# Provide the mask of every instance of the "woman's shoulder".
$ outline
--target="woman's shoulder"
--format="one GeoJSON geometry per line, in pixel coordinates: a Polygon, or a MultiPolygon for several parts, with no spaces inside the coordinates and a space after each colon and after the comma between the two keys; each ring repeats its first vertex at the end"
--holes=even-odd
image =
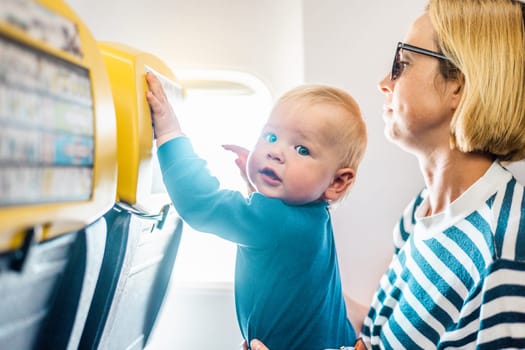
{"type": "Polygon", "coordinates": [[[495,253],[498,258],[509,260],[516,260],[525,262],[525,188],[513,175],[501,188],[494,196],[491,205],[494,231],[493,233],[494,237],[495,253]]]}

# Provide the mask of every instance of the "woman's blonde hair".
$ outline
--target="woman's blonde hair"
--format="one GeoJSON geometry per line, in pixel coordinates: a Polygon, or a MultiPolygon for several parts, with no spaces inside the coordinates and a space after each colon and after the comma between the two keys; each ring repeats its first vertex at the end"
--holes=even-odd
{"type": "Polygon", "coordinates": [[[452,75],[452,79],[459,79],[461,83],[462,97],[451,123],[451,144],[464,152],[481,152],[488,153],[501,160],[520,160],[525,158],[525,37],[523,5],[512,0],[430,0],[427,9],[436,33],[438,46],[460,73],[452,75]]]}
{"type": "Polygon", "coordinates": [[[342,108],[346,115],[341,125],[334,125],[330,132],[329,136],[333,143],[337,143],[341,156],[341,167],[348,167],[357,172],[357,170],[365,152],[367,141],[367,135],[366,126],[364,121],[358,104],[353,97],[343,90],[335,87],[316,84],[306,84],[297,87],[287,92],[278,100],[276,105],[290,101],[297,101],[303,103],[307,106],[318,104],[326,104],[342,108]]]}

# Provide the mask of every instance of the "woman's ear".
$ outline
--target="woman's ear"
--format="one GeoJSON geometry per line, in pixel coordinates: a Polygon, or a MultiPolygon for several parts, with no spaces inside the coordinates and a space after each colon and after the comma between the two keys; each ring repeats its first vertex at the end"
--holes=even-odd
{"type": "Polygon", "coordinates": [[[340,168],[336,173],[331,183],[324,193],[323,199],[329,201],[335,201],[342,197],[347,191],[349,187],[353,184],[355,177],[355,171],[350,168],[340,168]]]}
{"type": "Polygon", "coordinates": [[[452,86],[451,88],[452,92],[451,97],[451,101],[452,105],[451,106],[452,110],[456,110],[459,105],[460,102],[462,97],[464,85],[464,78],[461,76],[456,79],[451,81],[452,86]]]}

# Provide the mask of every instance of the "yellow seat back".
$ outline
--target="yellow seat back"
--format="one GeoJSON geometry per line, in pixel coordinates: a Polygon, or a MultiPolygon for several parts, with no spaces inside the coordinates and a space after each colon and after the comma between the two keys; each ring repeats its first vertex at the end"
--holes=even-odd
{"type": "Polygon", "coordinates": [[[145,96],[148,87],[144,76],[148,70],[152,70],[163,81],[166,92],[173,104],[181,101],[183,97],[183,88],[176,82],[175,77],[169,67],[157,57],[134,48],[121,44],[100,42],[99,46],[105,62],[111,83],[117,119],[118,161],[118,173],[117,200],[145,211],[158,213],[162,205],[169,203],[167,196],[158,193],[154,188],[162,179],[154,177],[155,169],[158,165],[153,138],[150,109],[145,96]]]}

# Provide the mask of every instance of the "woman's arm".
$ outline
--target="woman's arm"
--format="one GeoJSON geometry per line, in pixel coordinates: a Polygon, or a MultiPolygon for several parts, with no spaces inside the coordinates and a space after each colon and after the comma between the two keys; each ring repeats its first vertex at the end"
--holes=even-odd
{"type": "Polygon", "coordinates": [[[346,305],[347,317],[350,321],[354,328],[356,335],[360,333],[365,318],[368,312],[369,307],[360,303],[353,299],[345,293],[343,292],[346,305]]]}

